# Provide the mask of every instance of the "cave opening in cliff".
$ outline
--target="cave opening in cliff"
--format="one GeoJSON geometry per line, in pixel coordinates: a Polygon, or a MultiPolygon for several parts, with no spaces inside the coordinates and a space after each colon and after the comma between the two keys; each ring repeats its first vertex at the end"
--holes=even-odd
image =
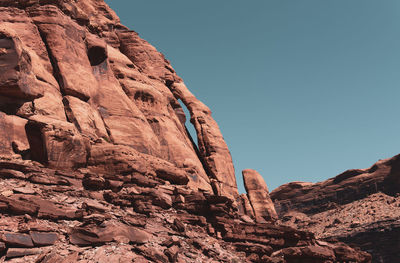
{"type": "Polygon", "coordinates": [[[91,66],[97,66],[103,63],[107,58],[107,53],[105,49],[105,48],[97,46],[92,46],[94,47],[90,47],[88,51],[88,56],[91,66]]]}

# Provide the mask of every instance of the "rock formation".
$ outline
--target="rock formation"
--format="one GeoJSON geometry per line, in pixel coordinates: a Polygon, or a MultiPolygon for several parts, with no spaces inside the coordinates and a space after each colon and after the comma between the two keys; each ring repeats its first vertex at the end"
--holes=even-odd
{"type": "MultiPolygon", "coordinates": [[[[217,125],[211,116],[211,112],[189,92],[164,57],[134,32],[122,26],[114,13],[102,1],[90,2],[55,1],[47,5],[39,1],[1,1],[0,31],[2,53],[1,57],[2,73],[0,83],[1,104],[0,109],[4,114],[2,126],[10,126],[10,122],[17,124],[12,127],[14,139],[2,136],[1,140],[7,153],[17,153],[9,146],[18,141],[32,159],[55,168],[72,169],[87,166],[93,150],[103,148],[105,152],[113,145],[126,146],[137,155],[146,154],[151,162],[166,162],[177,172],[188,174],[189,185],[206,190],[212,190],[212,186],[220,194],[236,199],[238,195],[231,157],[217,125]],[[198,152],[184,126],[185,116],[177,99],[182,100],[189,108],[198,133],[199,148],[198,152]],[[61,137],[61,141],[52,138],[61,137]]],[[[114,151],[119,151],[120,147],[113,147],[114,151]]]]}
{"type": "Polygon", "coordinates": [[[248,169],[242,171],[245,188],[247,192],[248,198],[251,204],[257,222],[276,220],[278,217],[273,203],[269,195],[269,191],[265,182],[261,175],[255,170],[248,169]]]}
{"type": "Polygon", "coordinates": [[[371,253],[373,257],[373,262],[396,262],[400,256],[399,250],[400,242],[399,230],[400,214],[400,180],[400,156],[398,155],[392,158],[381,160],[368,169],[349,170],[333,178],[323,182],[314,184],[310,183],[294,182],[284,185],[272,191],[270,195],[280,216],[282,223],[315,233],[317,237],[329,240],[335,239],[354,244],[371,253]]]}
{"type": "Polygon", "coordinates": [[[163,55],[134,32],[122,25],[114,12],[101,0],[0,0],[0,261],[45,263],[58,262],[320,262],[370,262],[370,255],[338,241],[326,242],[317,240],[311,232],[297,230],[274,222],[275,217],[266,186],[259,174],[244,172],[248,194],[239,196],[231,156],[228,148],[210,110],[191,93],[163,55]],[[179,101],[189,109],[191,121],[197,132],[198,148],[185,127],[186,116],[179,101]]]}

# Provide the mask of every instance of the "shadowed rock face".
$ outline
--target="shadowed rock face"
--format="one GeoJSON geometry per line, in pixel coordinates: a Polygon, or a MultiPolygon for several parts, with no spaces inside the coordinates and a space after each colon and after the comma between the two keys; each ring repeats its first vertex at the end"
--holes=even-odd
{"type": "Polygon", "coordinates": [[[131,30],[122,25],[114,12],[101,0],[0,0],[0,258],[12,263],[25,262],[47,263],[56,262],[286,262],[370,262],[370,255],[336,241],[329,243],[317,241],[312,233],[277,224],[276,217],[265,183],[256,171],[244,171],[247,194],[239,196],[230,152],[209,108],[194,96],[161,53],[131,30]],[[197,131],[198,148],[185,127],[186,117],[179,100],[189,109],[191,122],[197,131]]]}

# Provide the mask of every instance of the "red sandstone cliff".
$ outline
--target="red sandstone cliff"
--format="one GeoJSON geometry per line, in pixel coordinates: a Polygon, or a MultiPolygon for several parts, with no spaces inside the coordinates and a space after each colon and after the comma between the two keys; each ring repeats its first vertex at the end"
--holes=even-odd
{"type": "Polygon", "coordinates": [[[132,31],[122,25],[114,12],[101,0],[0,0],[0,256],[2,261],[47,263],[54,262],[316,262],[370,262],[370,255],[339,242],[329,243],[317,240],[311,232],[297,230],[275,222],[277,215],[269,197],[268,189],[260,176],[254,171],[243,172],[248,193],[239,197],[231,156],[217,124],[212,117],[210,110],[191,93],[162,54],[132,31]],[[191,122],[197,131],[198,149],[185,128],[185,116],[179,100],[189,109],[191,122]]]}

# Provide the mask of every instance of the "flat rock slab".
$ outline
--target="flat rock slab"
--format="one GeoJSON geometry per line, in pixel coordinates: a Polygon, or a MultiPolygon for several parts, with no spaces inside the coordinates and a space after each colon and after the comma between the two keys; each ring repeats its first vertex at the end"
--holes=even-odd
{"type": "Polygon", "coordinates": [[[34,245],[33,243],[30,235],[18,233],[4,233],[2,234],[1,235],[1,239],[6,243],[7,247],[25,247],[29,248],[30,247],[34,247],[34,245]]]}
{"type": "Polygon", "coordinates": [[[54,244],[58,239],[58,235],[55,233],[37,232],[31,232],[30,235],[35,246],[49,246],[54,244]]]}
{"type": "Polygon", "coordinates": [[[70,235],[70,242],[75,245],[82,246],[101,244],[114,241],[119,241],[123,239],[127,240],[127,242],[135,244],[142,244],[146,243],[151,239],[151,235],[145,231],[137,228],[124,225],[111,224],[107,224],[103,227],[99,227],[94,225],[90,225],[83,227],[78,227],[73,229],[70,235]]]}
{"type": "Polygon", "coordinates": [[[34,194],[37,192],[34,189],[26,187],[16,187],[18,188],[14,188],[13,190],[15,193],[30,194],[34,194]]]}
{"type": "Polygon", "coordinates": [[[39,254],[41,253],[41,249],[37,248],[9,248],[6,255],[6,258],[11,258],[22,257],[30,255],[34,255],[39,254]]]}

